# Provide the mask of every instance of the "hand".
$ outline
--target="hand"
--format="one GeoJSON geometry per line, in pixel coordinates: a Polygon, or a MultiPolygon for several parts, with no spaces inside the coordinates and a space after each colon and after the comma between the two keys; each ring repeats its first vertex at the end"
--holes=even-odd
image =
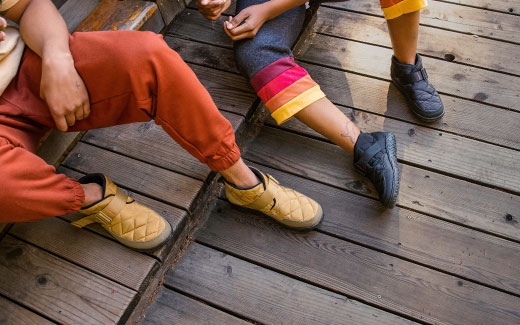
{"type": "Polygon", "coordinates": [[[86,118],[90,113],[90,106],[88,94],[84,83],[74,67],[74,62],[70,53],[67,54],[44,56],[46,58],[42,60],[42,75],[40,89],[40,97],[45,100],[58,130],[63,131],[67,131],[68,127],[73,126],[76,121],[86,118]]]}
{"type": "Polygon", "coordinates": [[[217,20],[221,15],[224,11],[228,9],[231,3],[231,0],[197,0],[196,5],[200,13],[206,18],[213,21],[217,20]]]}
{"type": "Polygon", "coordinates": [[[0,17],[0,42],[5,40],[6,36],[5,32],[4,31],[7,26],[7,22],[4,18],[0,17]]]}
{"type": "Polygon", "coordinates": [[[228,21],[224,22],[224,32],[234,41],[246,38],[254,38],[264,23],[270,19],[270,9],[267,2],[259,5],[253,5],[244,9],[237,15],[234,18],[230,17],[228,21]]]}

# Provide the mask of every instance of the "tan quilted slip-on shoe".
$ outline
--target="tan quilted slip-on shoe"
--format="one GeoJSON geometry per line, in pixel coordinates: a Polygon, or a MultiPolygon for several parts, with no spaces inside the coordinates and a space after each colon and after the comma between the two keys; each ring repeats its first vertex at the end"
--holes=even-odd
{"type": "Polygon", "coordinates": [[[249,189],[241,189],[231,184],[225,182],[226,195],[229,201],[234,204],[243,207],[257,210],[269,216],[288,227],[295,229],[303,230],[315,228],[323,220],[323,212],[321,206],[314,200],[292,189],[280,185],[275,178],[268,174],[265,175],[256,169],[250,168],[261,181],[261,183],[249,189]]]}
{"type": "Polygon", "coordinates": [[[135,201],[133,198],[129,197],[120,189],[107,177],[101,174],[90,174],[78,180],[81,184],[96,183],[100,185],[103,189],[103,199],[83,208],[79,212],[88,216],[72,223],[73,225],[81,228],[92,223],[97,222],[113,237],[122,244],[138,251],[151,251],[160,247],[166,243],[172,235],[172,228],[168,221],[149,208],[135,201]]]}

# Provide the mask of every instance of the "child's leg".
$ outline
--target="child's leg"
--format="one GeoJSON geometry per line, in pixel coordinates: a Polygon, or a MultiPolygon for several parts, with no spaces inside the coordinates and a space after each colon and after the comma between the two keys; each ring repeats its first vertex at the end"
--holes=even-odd
{"type": "Polygon", "coordinates": [[[381,0],[381,5],[386,17],[394,53],[391,66],[391,74],[392,80],[396,86],[403,94],[411,105],[413,111],[420,120],[427,122],[432,122],[441,118],[444,114],[444,108],[439,95],[433,86],[428,80],[428,75],[422,65],[422,58],[416,53],[419,27],[420,14],[420,10],[428,5],[426,0],[381,0]]]}
{"type": "MultiPolygon", "coordinates": [[[[390,208],[396,203],[399,180],[395,147],[395,139],[391,133],[360,134],[359,130],[335,105],[331,103],[305,70],[294,62],[291,49],[301,30],[305,16],[305,7],[299,6],[265,23],[254,38],[235,42],[235,56],[239,67],[244,74],[248,76],[253,87],[271,113],[272,117],[280,124],[295,116],[309,126],[349,152],[354,154],[354,162],[357,169],[372,180],[384,205],[390,208]]],[[[237,10],[241,10],[245,7],[265,1],[263,0],[238,0],[237,10]]]]}
{"type": "Polygon", "coordinates": [[[391,39],[395,57],[397,58],[399,62],[409,64],[415,64],[419,27],[420,11],[415,11],[387,21],[389,32],[391,39]]]}

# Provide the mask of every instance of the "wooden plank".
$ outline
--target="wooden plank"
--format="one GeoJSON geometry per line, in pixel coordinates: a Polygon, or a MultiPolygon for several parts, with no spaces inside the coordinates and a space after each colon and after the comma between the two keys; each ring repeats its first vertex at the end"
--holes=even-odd
{"type": "MultiPolygon", "coordinates": [[[[82,141],[98,146],[138,159],[145,157],[149,163],[174,171],[179,172],[185,175],[205,181],[211,171],[207,166],[201,163],[171,139],[171,137],[161,128],[152,121],[144,123],[136,123],[113,127],[94,130],[87,132],[82,141]]],[[[243,117],[239,115],[228,113],[222,113],[231,123],[235,132],[241,126],[244,121],[243,117]]]]}
{"type": "MultiPolygon", "coordinates": [[[[520,193],[520,167],[517,163],[520,159],[520,151],[503,148],[454,135],[443,133],[427,128],[362,112],[351,111],[346,113],[354,118],[357,126],[364,132],[385,131],[393,132],[397,140],[397,155],[403,162],[423,166],[444,173],[509,190],[517,194],[520,193]]],[[[283,125],[283,128],[323,137],[296,120],[283,125]]]]}
{"type": "Polygon", "coordinates": [[[134,251],[115,242],[96,235],[88,231],[82,230],[69,224],[65,221],[55,218],[51,218],[29,223],[18,223],[10,230],[9,234],[73,263],[102,276],[137,291],[147,286],[149,277],[158,269],[158,264],[155,259],[134,251]]]}
{"type": "Polygon", "coordinates": [[[6,325],[24,324],[25,325],[49,325],[53,323],[38,315],[0,296],[0,323],[6,325]]]}
{"type": "Polygon", "coordinates": [[[456,4],[460,4],[487,9],[505,12],[515,14],[520,14],[520,3],[515,0],[492,0],[494,1],[486,0],[445,0],[443,1],[456,4]]]}
{"type": "Polygon", "coordinates": [[[0,243],[0,271],[2,275],[0,279],[0,293],[18,303],[24,305],[57,322],[62,323],[95,324],[115,323],[125,318],[125,310],[131,305],[136,293],[132,290],[92,273],[12,237],[6,235],[0,243]]]}
{"type": "MultiPolygon", "coordinates": [[[[401,163],[401,184],[398,205],[430,215],[434,215],[451,221],[520,241],[520,201],[517,196],[407,165],[401,163]]],[[[375,190],[368,180],[355,172],[352,166],[352,157],[335,145],[330,144],[266,127],[260,133],[249,145],[244,157],[260,164],[285,171],[317,181],[371,197],[377,197],[375,190]]]]}
{"type": "Polygon", "coordinates": [[[123,1],[115,0],[102,0],[95,8],[77,27],[75,31],[87,31],[118,30],[139,30],[157,10],[157,6],[154,2],[138,0],[127,0],[123,1]]]}
{"type": "Polygon", "coordinates": [[[165,25],[169,25],[173,20],[186,6],[185,2],[182,0],[156,0],[157,6],[158,6],[163,19],[165,25]]]}
{"type": "Polygon", "coordinates": [[[314,199],[322,205],[325,217],[319,229],[336,237],[356,242],[383,252],[406,259],[480,283],[518,295],[520,294],[520,264],[514,261],[520,261],[520,244],[499,238],[398,207],[391,209],[384,209],[373,200],[263,166],[254,164],[259,169],[274,176],[286,186],[297,189],[314,199]]]}
{"type": "MultiPolygon", "coordinates": [[[[226,48],[210,45],[192,40],[188,40],[181,38],[183,36],[166,36],[165,39],[171,48],[179,53],[186,62],[193,63],[200,65],[238,74],[240,73],[236,65],[233,50],[226,48]]],[[[252,92],[252,88],[246,87],[247,92],[252,92]]],[[[247,80],[244,81],[249,84],[247,80]]]]}
{"type": "Polygon", "coordinates": [[[94,10],[101,1],[102,0],[69,0],[60,7],[59,11],[63,17],[67,24],[68,29],[71,34],[81,22],[89,15],[92,10],[94,10]]]}
{"type": "Polygon", "coordinates": [[[346,297],[305,283],[244,261],[213,249],[194,243],[183,257],[175,269],[166,274],[165,284],[179,289],[197,297],[211,302],[226,309],[245,316],[257,322],[271,324],[278,323],[282,320],[287,320],[291,323],[296,324],[408,324],[412,322],[392,314],[382,311],[346,297]]]}
{"type": "MultiPolygon", "coordinates": [[[[448,30],[510,42],[520,43],[520,21],[517,16],[499,12],[490,11],[438,1],[429,1],[429,6],[421,11],[421,24],[427,26],[437,27],[448,30]]],[[[383,16],[382,11],[378,0],[368,0],[364,1],[351,1],[328,3],[326,5],[331,7],[344,9],[381,16],[383,16]]]]}
{"type": "Polygon", "coordinates": [[[306,232],[290,231],[266,217],[253,212],[236,209],[226,202],[218,202],[217,206],[203,229],[197,235],[197,241],[266,266],[278,272],[282,272],[345,295],[383,309],[401,314],[426,323],[443,323],[466,324],[475,323],[510,324],[520,322],[520,298],[507,294],[449,275],[359,246],[315,231],[306,232]]]}
{"type": "MultiPolygon", "coordinates": [[[[500,106],[520,111],[520,93],[517,86],[520,81],[519,77],[504,74],[427,57],[423,57],[423,62],[428,72],[430,79],[439,92],[500,106]]],[[[304,61],[347,71],[354,72],[374,77],[390,80],[390,64],[393,51],[389,49],[323,35],[316,33],[311,45],[304,49],[299,58],[304,61]]]]}
{"type": "Polygon", "coordinates": [[[144,325],[158,325],[183,324],[187,325],[192,324],[224,324],[228,325],[242,324],[244,325],[249,323],[231,315],[209,306],[171,290],[165,288],[161,288],[153,303],[149,308],[142,323],[144,325]]]}
{"type": "MultiPolygon", "coordinates": [[[[389,82],[370,78],[351,73],[309,64],[302,63],[330,100],[336,104],[355,108],[361,110],[387,116],[444,131],[496,144],[518,150],[520,149],[520,134],[516,131],[520,126],[520,116],[517,112],[500,109],[483,104],[446,95],[441,95],[447,113],[440,122],[434,124],[421,122],[415,117],[402,94],[389,82]]],[[[344,112],[351,117],[351,110],[344,107],[338,107],[344,112]]]]}
{"type": "MultiPolygon", "coordinates": [[[[517,45],[466,34],[456,33],[432,27],[420,26],[418,48],[419,53],[455,62],[459,62],[497,71],[520,75],[520,52],[517,45]]],[[[328,35],[351,39],[357,41],[391,47],[391,43],[385,18],[372,16],[351,12],[322,7],[319,12],[314,31],[328,35]]]]}
{"type": "Polygon", "coordinates": [[[68,155],[63,164],[65,166],[79,171],[85,173],[102,172],[114,181],[124,187],[133,189],[148,196],[170,203],[188,210],[192,208],[192,204],[203,184],[201,181],[126,157],[83,143],[78,143],[72,152],[68,155]]]}
{"type": "Polygon", "coordinates": [[[191,9],[187,9],[180,13],[172,25],[166,33],[166,36],[178,36],[186,38],[190,40],[200,40],[209,41],[213,44],[217,44],[225,47],[232,48],[232,40],[223,32],[223,22],[228,19],[226,16],[222,16],[214,22],[205,19],[197,10],[191,9]]]}
{"type": "Polygon", "coordinates": [[[45,139],[41,146],[39,146],[37,151],[37,155],[44,160],[47,164],[55,166],[55,167],[59,165],[64,157],[80,139],[82,135],[82,132],[62,132],[57,130],[53,130],[45,139]]]}
{"type": "MultiPolygon", "coordinates": [[[[123,188],[124,192],[131,196],[139,202],[146,205],[158,213],[170,223],[174,232],[170,242],[158,250],[147,254],[155,257],[160,261],[164,261],[164,260],[180,235],[186,225],[188,217],[188,213],[184,210],[175,207],[152,199],[134,192],[128,189],[123,188]]],[[[57,173],[65,174],[69,177],[77,179],[85,175],[62,166],[57,169],[57,173]]],[[[114,239],[98,224],[97,223],[87,226],[87,228],[103,236],[112,240],[114,239]]],[[[70,222],[78,219],[83,216],[78,213],[74,213],[60,217],[70,222]]]]}
{"type": "MultiPolygon", "coordinates": [[[[386,81],[366,77],[360,75],[300,62],[303,67],[307,69],[313,78],[321,87],[332,102],[343,105],[423,125],[432,126],[437,129],[462,135],[516,149],[520,149],[520,133],[516,132],[520,125],[520,118],[516,112],[500,109],[483,104],[446,95],[442,95],[443,100],[447,113],[439,123],[433,124],[420,122],[410,110],[406,101],[393,85],[386,81]]],[[[235,64],[234,55],[231,49],[186,40],[180,38],[166,37],[167,41],[173,46],[186,61],[233,72],[239,72],[235,64]],[[207,56],[213,59],[207,60],[207,56]]],[[[214,35],[222,32],[207,28],[192,36],[199,41],[210,42],[214,35]]],[[[207,26],[197,19],[183,21],[184,25],[176,30],[180,33],[188,25],[207,26]]],[[[186,38],[190,35],[183,33],[178,36],[186,38]]]]}

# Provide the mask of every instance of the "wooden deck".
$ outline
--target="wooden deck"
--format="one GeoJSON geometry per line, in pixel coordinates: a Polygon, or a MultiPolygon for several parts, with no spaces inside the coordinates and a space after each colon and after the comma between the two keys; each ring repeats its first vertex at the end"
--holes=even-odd
{"type": "MultiPolygon", "coordinates": [[[[295,120],[278,127],[270,117],[248,146],[243,156],[253,165],[272,174],[282,182],[311,196],[322,204],[326,218],[318,230],[302,233],[285,229],[262,215],[232,206],[221,196],[194,237],[194,241],[174,269],[167,273],[164,284],[147,313],[143,324],[207,323],[376,324],[422,323],[451,324],[520,324],[520,15],[520,1],[430,1],[430,6],[423,11],[419,48],[430,76],[440,93],[446,107],[446,115],[440,123],[424,124],[413,117],[403,98],[389,81],[391,49],[386,27],[377,0],[325,3],[319,10],[313,32],[298,47],[297,59],[321,86],[330,99],[365,131],[387,130],[396,133],[402,179],[398,207],[385,211],[375,199],[375,189],[352,169],[352,158],[319,135],[295,120]]],[[[234,65],[231,41],[221,31],[221,23],[208,23],[192,8],[182,12],[167,33],[167,42],[198,69],[197,73],[206,83],[213,95],[225,95],[234,108],[245,107],[241,100],[251,98],[251,90],[234,65]],[[226,79],[227,88],[214,83],[226,79]]]]}
{"type": "MultiPolygon", "coordinates": [[[[386,130],[396,133],[402,178],[398,206],[392,210],[382,210],[368,181],[354,172],[351,157],[316,133],[294,120],[278,127],[270,117],[260,127],[256,122],[265,112],[246,79],[239,74],[234,63],[232,43],[222,31],[220,22],[205,21],[192,6],[180,13],[165,35],[165,39],[190,65],[234,127],[248,162],[322,203],[326,219],[315,232],[293,232],[256,213],[231,206],[223,196],[212,197],[219,185],[212,173],[169,139],[153,122],[88,131],[57,170],[75,178],[90,172],[103,172],[134,197],[164,215],[176,229],[177,239],[153,254],[139,254],[114,242],[98,225],[79,230],[68,223],[79,216],[69,215],[33,223],[22,223],[0,231],[0,324],[60,323],[99,324],[133,323],[141,319],[143,324],[259,323],[396,324],[420,323],[487,324],[520,324],[520,0],[433,0],[423,12],[419,50],[447,109],[442,122],[424,125],[412,116],[401,94],[389,83],[390,43],[377,0],[358,0],[322,5],[311,33],[298,44],[297,58],[333,102],[365,131],[386,130]],[[159,287],[166,270],[176,262],[174,269],[166,273],[163,286],[159,287]],[[200,222],[199,230],[192,236],[191,230],[200,222]]],[[[161,6],[167,6],[168,1],[156,1],[161,6]]]]}

